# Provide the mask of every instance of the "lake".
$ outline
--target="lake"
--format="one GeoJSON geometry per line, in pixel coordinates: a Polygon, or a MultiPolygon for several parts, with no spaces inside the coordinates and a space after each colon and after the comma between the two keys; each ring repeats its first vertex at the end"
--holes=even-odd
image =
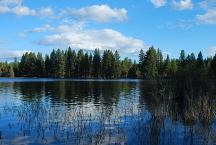
{"type": "Polygon", "coordinates": [[[183,81],[179,82],[171,81],[151,81],[129,80],[88,80],[40,79],[14,79],[0,78],[0,144],[22,144],[24,145],[29,144],[33,145],[40,144],[61,144],[80,145],[101,144],[156,145],[216,145],[216,87],[215,82],[199,81],[183,81]]]}

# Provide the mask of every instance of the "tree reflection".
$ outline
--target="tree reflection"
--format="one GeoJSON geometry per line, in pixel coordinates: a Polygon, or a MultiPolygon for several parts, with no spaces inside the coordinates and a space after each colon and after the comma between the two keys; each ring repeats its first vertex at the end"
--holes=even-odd
{"type": "Polygon", "coordinates": [[[10,131],[1,130],[0,138],[3,139],[3,143],[9,143],[12,138],[18,140],[21,138],[31,143],[50,144],[57,144],[61,143],[70,144],[129,144],[159,145],[168,144],[213,145],[216,143],[216,129],[215,124],[216,116],[216,95],[214,82],[185,80],[180,83],[175,81],[159,81],[131,82],[109,81],[105,82],[97,81],[65,81],[43,82],[33,82],[29,83],[19,82],[12,85],[4,84],[0,84],[1,88],[7,88],[7,93],[11,95],[18,94],[22,103],[19,105],[4,106],[4,110],[1,110],[2,117],[0,120],[3,123],[2,119],[9,114],[14,122],[8,122],[10,129],[16,135],[10,135],[10,131]],[[13,87],[13,92],[9,88],[13,87]]]}

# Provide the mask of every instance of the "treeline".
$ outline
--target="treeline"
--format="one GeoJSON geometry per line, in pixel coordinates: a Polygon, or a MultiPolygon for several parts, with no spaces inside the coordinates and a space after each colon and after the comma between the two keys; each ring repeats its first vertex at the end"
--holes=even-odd
{"type": "Polygon", "coordinates": [[[156,49],[152,46],[145,52],[141,49],[139,56],[139,62],[133,61],[129,58],[121,59],[118,51],[113,52],[110,50],[106,50],[101,53],[99,49],[95,49],[93,53],[85,52],[82,50],[76,51],[71,49],[70,47],[65,51],[59,49],[53,50],[50,54],[43,57],[42,53],[25,52],[22,57],[20,61],[15,60],[14,62],[8,63],[0,63],[0,77],[40,77],[63,78],[104,78],[108,79],[117,78],[139,78],[150,79],[165,78],[188,77],[196,79],[203,79],[209,77],[216,78],[216,54],[213,58],[211,57],[204,59],[200,51],[197,57],[193,53],[186,55],[184,50],[181,51],[179,59],[170,59],[169,54],[164,59],[160,49],[156,49]]]}

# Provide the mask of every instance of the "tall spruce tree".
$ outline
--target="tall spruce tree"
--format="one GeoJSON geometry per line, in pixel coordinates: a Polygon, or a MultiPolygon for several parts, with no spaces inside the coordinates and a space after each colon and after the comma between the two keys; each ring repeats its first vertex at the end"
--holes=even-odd
{"type": "Polygon", "coordinates": [[[66,65],[65,68],[66,77],[69,78],[74,77],[75,72],[76,60],[76,55],[75,51],[71,51],[73,50],[69,47],[67,51],[65,53],[65,58],[66,56],[65,61],[66,61],[65,64],[66,65]]]}
{"type": "Polygon", "coordinates": [[[65,74],[65,58],[64,51],[61,51],[59,48],[56,52],[56,58],[57,64],[56,62],[57,67],[57,71],[55,76],[59,78],[64,78],[65,74]]]}
{"type": "Polygon", "coordinates": [[[101,58],[99,49],[95,49],[94,51],[93,62],[93,77],[98,78],[101,76],[101,58]]]}
{"type": "Polygon", "coordinates": [[[114,59],[115,63],[114,61],[114,67],[113,65],[114,69],[114,77],[116,78],[120,77],[121,73],[121,67],[120,56],[117,50],[116,50],[114,54],[114,59]]]}
{"type": "Polygon", "coordinates": [[[153,46],[152,47],[151,46],[147,52],[146,51],[146,56],[144,62],[144,69],[143,71],[145,72],[141,72],[144,74],[144,78],[149,79],[156,79],[158,76],[157,60],[157,55],[156,51],[153,46]]]}
{"type": "Polygon", "coordinates": [[[104,78],[109,78],[109,79],[114,77],[114,65],[115,59],[113,54],[111,50],[105,50],[103,54],[102,61],[102,73],[104,78]]]}

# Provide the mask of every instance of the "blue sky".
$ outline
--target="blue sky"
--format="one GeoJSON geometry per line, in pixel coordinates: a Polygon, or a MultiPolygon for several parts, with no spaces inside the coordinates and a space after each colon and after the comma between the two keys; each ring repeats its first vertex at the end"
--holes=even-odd
{"type": "Polygon", "coordinates": [[[165,55],[168,54],[172,57],[178,57],[181,49],[185,49],[187,53],[195,52],[196,55],[201,50],[205,56],[214,55],[216,48],[216,0],[124,0],[106,0],[102,1],[96,0],[45,0],[0,0],[0,58],[20,57],[23,52],[30,51],[48,53],[54,48],[66,49],[70,46],[75,49],[82,49],[90,51],[95,48],[116,50],[117,49],[123,57],[136,58],[141,48],[145,50],[151,45],[161,49],[165,55]]]}

